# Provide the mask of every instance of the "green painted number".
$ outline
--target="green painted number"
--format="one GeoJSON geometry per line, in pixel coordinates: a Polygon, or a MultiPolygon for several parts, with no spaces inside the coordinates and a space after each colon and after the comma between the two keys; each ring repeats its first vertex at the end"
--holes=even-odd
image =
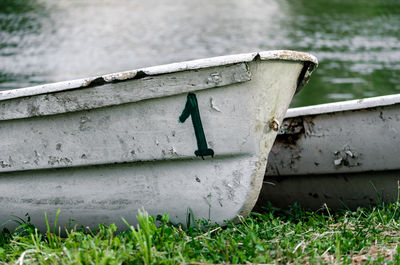
{"type": "Polygon", "coordinates": [[[196,95],[193,93],[189,93],[187,97],[187,101],[184,109],[178,120],[182,123],[190,116],[191,116],[197,142],[198,149],[194,152],[196,156],[201,156],[204,160],[204,156],[214,156],[214,152],[212,149],[208,148],[201,120],[196,95]]]}

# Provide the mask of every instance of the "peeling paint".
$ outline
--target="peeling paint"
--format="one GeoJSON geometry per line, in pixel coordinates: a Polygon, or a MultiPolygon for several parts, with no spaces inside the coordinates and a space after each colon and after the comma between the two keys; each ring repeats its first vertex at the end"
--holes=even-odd
{"type": "Polygon", "coordinates": [[[35,150],[34,151],[34,158],[33,162],[37,165],[39,165],[39,163],[41,155],[35,150]]]}
{"type": "Polygon", "coordinates": [[[57,143],[56,148],[57,151],[60,151],[62,146],[62,144],[61,143],[57,143]]]}
{"type": "Polygon", "coordinates": [[[0,162],[0,166],[3,168],[11,167],[11,165],[10,164],[6,162],[1,160],[0,162]]]}
{"type": "Polygon", "coordinates": [[[334,161],[335,166],[338,167],[342,166],[349,167],[354,167],[361,166],[361,164],[358,160],[359,156],[358,152],[352,151],[350,147],[346,145],[342,150],[335,151],[334,154],[336,158],[334,161]]]}
{"type": "Polygon", "coordinates": [[[220,74],[221,73],[216,72],[215,73],[211,73],[209,78],[207,80],[208,84],[209,83],[219,84],[222,80],[222,78],[220,74]]]}
{"type": "Polygon", "coordinates": [[[218,112],[222,112],[221,111],[215,104],[213,98],[210,98],[210,107],[216,111],[218,112]]]}
{"type": "Polygon", "coordinates": [[[215,68],[207,68],[198,70],[194,76],[193,71],[183,71],[175,74],[165,75],[156,75],[151,77],[139,78],[135,78],[126,82],[122,82],[102,84],[97,81],[84,89],[59,91],[50,91],[45,94],[38,93],[27,97],[17,97],[12,101],[5,100],[0,106],[0,120],[15,119],[20,119],[30,117],[45,116],[78,111],[88,110],[142,101],[147,99],[177,95],[188,92],[198,91],[211,88],[225,86],[238,83],[244,83],[251,80],[250,74],[245,63],[238,63],[240,64],[229,65],[223,68],[219,68],[218,78],[215,74],[215,68]],[[236,78],[240,75],[241,79],[236,78]],[[210,78],[211,82],[206,81],[210,78]]]}
{"type": "Polygon", "coordinates": [[[176,151],[175,147],[171,147],[169,151],[170,154],[173,155],[178,155],[177,151],[176,151]]]}
{"type": "Polygon", "coordinates": [[[49,156],[48,165],[52,166],[65,165],[71,165],[73,160],[67,157],[61,157],[49,156]]]}

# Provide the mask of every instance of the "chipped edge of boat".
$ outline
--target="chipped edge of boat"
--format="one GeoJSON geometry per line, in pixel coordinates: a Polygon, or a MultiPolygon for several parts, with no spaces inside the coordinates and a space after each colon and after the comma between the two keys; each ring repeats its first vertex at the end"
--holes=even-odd
{"type": "Polygon", "coordinates": [[[319,63],[316,57],[308,53],[286,50],[275,50],[232,55],[208,58],[156,66],[98,76],[48,84],[10,90],[0,91],[0,101],[16,98],[32,96],[36,95],[82,88],[122,81],[137,79],[144,77],[178,72],[190,70],[235,64],[245,62],[249,62],[259,59],[264,60],[304,61],[302,62],[309,62],[304,66],[303,73],[299,78],[298,86],[296,92],[298,92],[307,82],[312,72],[319,63]]]}
{"type": "Polygon", "coordinates": [[[303,107],[293,108],[289,109],[286,114],[285,118],[291,118],[295,117],[313,115],[324,114],[347,111],[371,108],[392,105],[400,103],[400,94],[396,94],[392,95],[382,96],[376,97],[345,101],[330,103],[316,105],[303,107]]]}

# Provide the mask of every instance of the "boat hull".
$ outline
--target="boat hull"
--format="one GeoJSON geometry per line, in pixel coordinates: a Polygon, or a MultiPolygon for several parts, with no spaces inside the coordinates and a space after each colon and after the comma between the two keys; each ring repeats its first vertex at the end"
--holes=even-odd
{"type": "Polygon", "coordinates": [[[353,209],[362,206],[370,206],[382,202],[395,202],[398,198],[398,186],[400,165],[398,155],[400,140],[398,133],[400,129],[400,95],[382,97],[312,106],[289,110],[281,131],[271,151],[262,190],[258,204],[258,209],[269,201],[277,206],[286,208],[296,202],[304,207],[312,209],[320,209],[325,202],[332,209],[348,208],[353,209]]]}
{"type": "Polygon", "coordinates": [[[254,53],[250,59],[224,62],[221,66],[191,63],[176,67],[177,71],[154,68],[137,71],[125,80],[109,78],[95,79],[76,89],[53,86],[54,90],[27,96],[28,91],[16,92],[17,96],[4,99],[1,109],[0,136],[5,140],[2,145],[0,183],[0,224],[16,216],[30,215],[32,223],[44,230],[44,211],[48,214],[50,220],[54,220],[57,210],[62,210],[57,222],[66,227],[71,219],[78,224],[93,227],[100,223],[115,223],[122,226],[122,216],[130,223],[136,223],[137,209],[144,209],[152,215],[168,213],[172,221],[185,224],[189,212],[192,218],[202,218],[221,223],[227,220],[235,220],[239,215],[246,216],[254,206],[262,184],[268,153],[277,134],[269,125],[271,120],[279,123],[283,118],[293,95],[304,77],[304,69],[310,66],[301,60],[262,60],[254,53]],[[194,121],[178,122],[188,100],[188,93],[196,96],[203,131],[208,149],[213,149],[213,156],[197,156],[195,152],[201,149],[194,121]]]}

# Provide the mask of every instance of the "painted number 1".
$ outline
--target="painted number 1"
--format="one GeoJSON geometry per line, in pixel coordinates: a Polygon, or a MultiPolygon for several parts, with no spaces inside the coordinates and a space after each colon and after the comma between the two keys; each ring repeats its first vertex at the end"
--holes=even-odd
{"type": "Polygon", "coordinates": [[[194,152],[196,156],[201,156],[203,160],[205,156],[214,156],[214,152],[212,149],[208,148],[201,120],[196,95],[193,93],[189,93],[187,97],[187,101],[184,109],[178,120],[182,123],[190,116],[191,116],[197,142],[198,149],[194,152]]]}

